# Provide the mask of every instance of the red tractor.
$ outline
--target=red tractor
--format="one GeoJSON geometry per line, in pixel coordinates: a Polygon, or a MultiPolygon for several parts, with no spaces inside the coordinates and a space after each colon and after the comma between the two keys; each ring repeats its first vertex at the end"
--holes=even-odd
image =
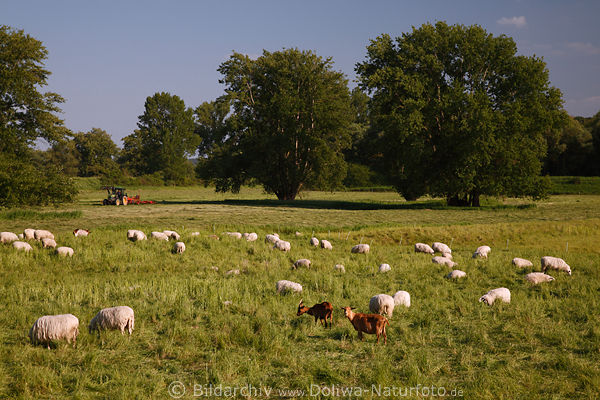
{"type": "Polygon", "coordinates": [[[128,197],[125,188],[119,187],[109,186],[105,186],[101,188],[108,191],[107,198],[103,200],[103,205],[115,205],[142,204],[154,204],[154,201],[141,201],[139,194],[134,197],[128,197]]]}

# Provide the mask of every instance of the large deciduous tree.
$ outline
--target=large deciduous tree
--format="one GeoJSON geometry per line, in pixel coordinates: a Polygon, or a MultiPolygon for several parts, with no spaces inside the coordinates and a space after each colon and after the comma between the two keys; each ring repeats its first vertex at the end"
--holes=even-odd
{"type": "Polygon", "coordinates": [[[201,152],[209,150],[205,160],[201,160],[199,168],[201,176],[214,182],[218,191],[238,191],[241,185],[252,180],[262,185],[267,192],[273,193],[281,200],[293,200],[303,187],[330,188],[338,186],[345,175],[345,163],[342,152],[350,143],[349,126],[353,119],[347,81],[342,73],[332,70],[332,59],[323,59],[312,52],[295,49],[287,49],[276,52],[265,51],[255,60],[236,52],[218,68],[227,93],[216,102],[197,110],[202,140],[201,152]],[[230,109],[231,115],[226,118],[230,109]]]}
{"type": "Polygon", "coordinates": [[[441,21],[434,25],[426,24],[393,40],[389,35],[382,35],[368,45],[366,60],[356,66],[362,87],[372,95],[370,114],[373,126],[378,132],[381,160],[389,179],[405,198],[413,199],[425,194],[446,196],[449,204],[477,206],[481,195],[542,197],[546,194],[547,182],[539,176],[546,150],[545,132],[559,128],[565,121],[560,90],[550,86],[545,62],[537,57],[518,56],[515,41],[503,35],[494,37],[479,26],[448,25],[441,21]]]}
{"type": "Polygon", "coordinates": [[[90,176],[102,176],[114,178],[119,175],[119,168],[115,160],[119,153],[118,148],[108,133],[101,129],[93,128],[87,133],[80,132],[73,135],[73,141],[79,160],[79,176],[87,177],[90,176]]]}

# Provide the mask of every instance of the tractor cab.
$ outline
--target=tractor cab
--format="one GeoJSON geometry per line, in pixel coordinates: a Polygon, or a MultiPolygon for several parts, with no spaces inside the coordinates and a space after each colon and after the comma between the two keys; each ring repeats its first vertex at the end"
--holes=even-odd
{"type": "Polygon", "coordinates": [[[107,198],[103,200],[103,205],[128,205],[128,197],[124,187],[120,187],[110,186],[105,186],[101,189],[107,190],[107,198]]]}

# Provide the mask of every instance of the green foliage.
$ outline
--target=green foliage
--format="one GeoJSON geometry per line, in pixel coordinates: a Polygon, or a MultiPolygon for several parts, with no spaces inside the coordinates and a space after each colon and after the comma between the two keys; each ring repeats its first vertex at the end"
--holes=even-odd
{"type": "Polygon", "coordinates": [[[393,40],[389,35],[381,35],[367,47],[367,60],[356,67],[363,88],[372,94],[370,114],[373,126],[379,134],[374,145],[381,167],[397,190],[409,200],[427,194],[444,196],[453,204],[478,205],[480,195],[543,197],[549,184],[539,176],[546,150],[544,131],[559,129],[564,120],[560,90],[550,86],[545,64],[540,58],[519,56],[514,41],[505,36],[494,37],[479,26],[448,25],[441,21],[434,25],[426,24],[393,40]]]}
{"type": "Polygon", "coordinates": [[[218,70],[224,76],[221,82],[226,85],[226,95],[214,103],[204,105],[197,112],[202,125],[198,131],[202,136],[201,154],[209,151],[206,159],[200,160],[198,167],[200,176],[215,183],[218,191],[238,191],[242,184],[255,180],[269,193],[274,193],[281,200],[294,199],[303,187],[326,189],[337,187],[345,175],[345,164],[342,151],[350,145],[349,125],[352,121],[350,98],[346,80],[342,73],[333,71],[331,59],[323,59],[310,51],[300,51],[294,48],[271,53],[264,51],[262,56],[254,60],[235,52],[218,70]],[[224,120],[230,108],[233,114],[224,120]]]}
{"type": "Polygon", "coordinates": [[[73,142],[79,158],[79,176],[85,177],[92,176],[103,176],[111,178],[117,178],[120,174],[119,168],[115,160],[119,152],[117,147],[108,133],[101,129],[93,128],[88,132],[84,133],[80,132],[73,135],[73,142]]]}
{"type": "Polygon", "coordinates": [[[551,175],[578,175],[582,176],[594,174],[596,161],[595,163],[593,159],[594,151],[592,134],[578,121],[572,117],[567,117],[567,123],[559,132],[551,131],[545,136],[548,144],[548,152],[544,167],[544,172],[551,175]]]}

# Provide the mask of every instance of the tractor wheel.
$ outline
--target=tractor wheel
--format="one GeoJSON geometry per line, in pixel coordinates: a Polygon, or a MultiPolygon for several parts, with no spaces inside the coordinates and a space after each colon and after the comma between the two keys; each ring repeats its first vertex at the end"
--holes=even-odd
{"type": "Polygon", "coordinates": [[[127,205],[128,203],[128,201],[126,197],[124,197],[123,200],[123,205],[127,205]]]}
{"type": "Polygon", "coordinates": [[[116,199],[115,204],[116,205],[118,206],[121,205],[121,200],[120,199],[116,199]]]}
{"type": "Polygon", "coordinates": [[[105,207],[108,203],[107,199],[103,199],[102,205],[103,204],[105,207]]]}

